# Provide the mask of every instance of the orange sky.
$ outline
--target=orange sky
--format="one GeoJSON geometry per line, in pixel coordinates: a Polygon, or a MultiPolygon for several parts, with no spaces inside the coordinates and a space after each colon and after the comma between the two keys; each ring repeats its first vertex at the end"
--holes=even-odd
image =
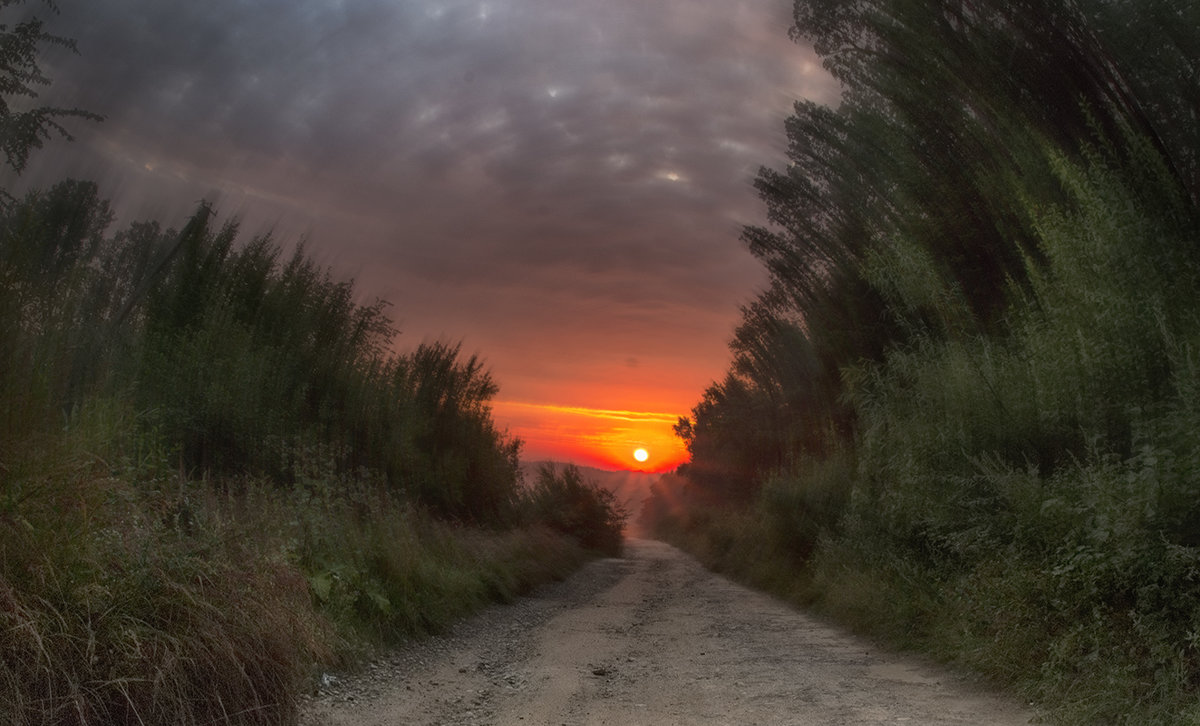
{"type": "Polygon", "coordinates": [[[655,472],[670,471],[686,461],[688,456],[683,444],[672,432],[679,413],[602,409],[502,401],[493,402],[493,414],[498,424],[523,441],[522,458],[528,461],[545,460],[565,461],[606,469],[638,469],[655,472]],[[634,452],[639,448],[644,449],[650,457],[644,462],[636,462],[634,452]]]}
{"type": "Polygon", "coordinates": [[[522,460],[529,461],[553,460],[612,470],[672,471],[689,458],[683,443],[672,433],[676,422],[699,402],[706,387],[724,376],[730,356],[726,343],[736,323],[737,305],[731,301],[721,315],[690,314],[693,326],[659,323],[657,334],[651,325],[631,326],[616,317],[592,314],[585,324],[565,325],[552,336],[523,340],[498,325],[495,339],[484,331],[479,349],[500,389],[491,406],[497,427],[522,440],[522,460]],[[650,454],[645,462],[637,462],[632,455],[640,447],[650,454]]]}

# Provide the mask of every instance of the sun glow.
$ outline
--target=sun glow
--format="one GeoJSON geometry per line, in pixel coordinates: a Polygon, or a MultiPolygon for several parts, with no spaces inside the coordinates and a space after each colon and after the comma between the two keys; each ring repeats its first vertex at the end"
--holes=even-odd
{"type": "Polygon", "coordinates": [[[493,402],[493,412],[499,425],[522,441],[522,459],[571,461],[604,469],[634,469],[659,472],[672,470],[689,459],[684,443],[674,434],[673,428],[678,419],[675,414],[619,409],[606,409],[511,401],[493,402]]]}

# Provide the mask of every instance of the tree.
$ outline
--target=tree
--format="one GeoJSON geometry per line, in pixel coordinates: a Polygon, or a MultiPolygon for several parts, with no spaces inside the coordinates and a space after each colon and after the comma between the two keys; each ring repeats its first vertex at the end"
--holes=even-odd
{"type": "MultiPolygon", "coordinates": [[[[795,0],[793,37],[810,41],[843,90],[836,107],[801,101],[787,122],[786,167],[760,170],[755,186],[766,207],[767,225],[746,227],[741,238],[770,273],[771,287],[746,309],[731,347],[735,357],[729,378],[711,387],[680,434],[690,446],[693,479],[714,471],[721,482],[758,474],[797,454],[818,454],[828,433],[852,443],[857,425],[843,385],[846,372],[885,365],[891,351],[1010,335],[1015,302],[1036,298],[1035,287],[1049,264],[1034,208],[1068,207],[1074,203],[1055,170],[1060,163],[1088,163],[1097,150],[1112,154],[1131,179],[1138,176],[1133,138],[1144,139],[1174,185],[1160,200],[1197,198],[1195,72],[1195,28],[1195,9],[1157,0],[1145,19],[1140,5],[1102,0],[795,0]],[[1146,53],[1144,39],[1162,27],[1165,41],[1146,53]]],[[[1194,214],[1170,208],[1200,226],[1194,214]]]]}
{"type": "MultiPolygon", "coordinates": [[[[95,121],[103,120],[100,115],[80,109],[37,105],[38,90],[52,83],[39,64],[39,55],[45,46],[56,46],[74,53],[78,52],[73,40],[48,33],[41,18],[31,17],[13,23],[7,22],[10,8],[22,4],[21,0],[0,0],[0,10],[5,22],[0,22],[0,147],[6,164],[19,174],[25,169],[31,152],[41,148],[44,142],[56,136],[70,140],[74,139],[61,121],[68,118],[78,118],[95,121]]],[[[41,0],[50,11],[57,14],[57,6],[50,0],[41,0]]]]}

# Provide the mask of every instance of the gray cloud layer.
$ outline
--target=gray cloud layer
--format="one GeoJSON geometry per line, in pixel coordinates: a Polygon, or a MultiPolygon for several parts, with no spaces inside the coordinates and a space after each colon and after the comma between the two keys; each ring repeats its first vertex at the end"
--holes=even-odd
{"type": "Polygon", "coordinates": [[[781,158],[783,117],[799,97],[829,97],[833,88],[806,50],[787,42],[788,0],[117,0],[63,0],[52,30],[77,39],[81,56],[52,58],[58,98],[107,115],[107,122],[81,133],[79,144],[45,153],[46,165],[105,178],[130,207],[185,211],[202,195],[219,195],[219,210],[312,235],[312,249],[334,267],[356,276],[364,292],[393,299],[407,342],[445,334],[485,353],[507,393],[542,396],[540,385],[610,363],[613,375],[639,371],[701,359],[703,373],[672,379],[696,390],[724,368],[724,344],[741,303],[753,294],[762,274],[736,241],[739,224],[762,217],[748,183],[756,168],[781,158]]]}

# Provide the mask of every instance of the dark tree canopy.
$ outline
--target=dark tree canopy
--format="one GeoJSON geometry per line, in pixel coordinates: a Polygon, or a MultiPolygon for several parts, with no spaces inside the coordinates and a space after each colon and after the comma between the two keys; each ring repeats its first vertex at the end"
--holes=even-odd
{"type": "MultiPolygon", "coordinates": [[[[687,426],[695,471],[736,468],[761,474],[803,452],[819,451],[830,438],[853,441],[855,426],[843,383],[847,373],[884,363],[890,352],[921,345],[1009,336],[1017,304],[1034,298],[1048,265],[1040,210],[1075,204],[1061,174],[1063,164],[1091,164],[1101,155],[1133,176],[1145,165],[1136,157],[1144,147],[1172,188],[1163,199],[1190,199],[1190,224],[1196,225],[1198,132],[1197,73],[1199,12],[1194,3],[1124,3],[1111,0],[863,0],[796,0],[792,36],[813,45],[843,89],[836,107],[801,100],[785,125],[788,143],[785,167],[761,169],[754,185],[766,207],[766,224],[746,227],[741,238],[770,273],[770,288],[746,309],[732,346],[734,358],[729,377],[709,390],[687,426]],[[717,428],[743,443],[733,447],[707,439],[717,428]]],[[[1152,188],[1145,177],[1131,185],[1152,188]]]]}

